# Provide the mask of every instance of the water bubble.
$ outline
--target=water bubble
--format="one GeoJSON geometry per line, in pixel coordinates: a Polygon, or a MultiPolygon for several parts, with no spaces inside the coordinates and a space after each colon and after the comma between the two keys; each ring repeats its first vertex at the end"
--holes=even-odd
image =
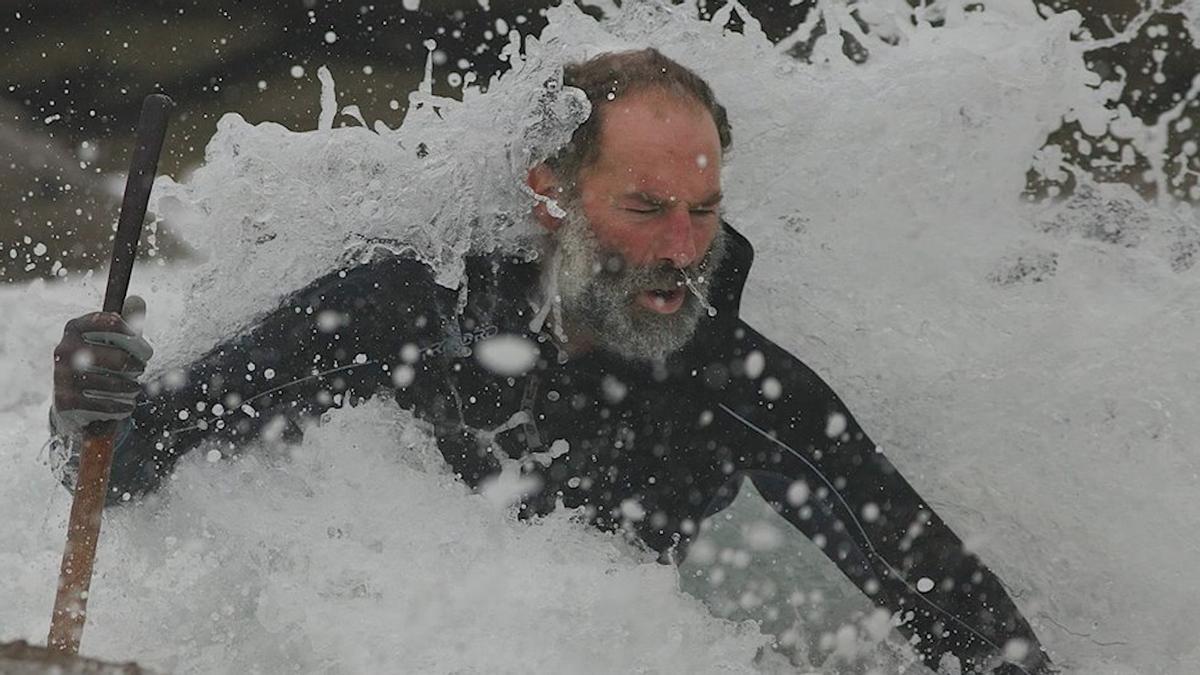
{"type": "Polygon", "coordinates": [[[633,521],[639,521],[645,518],[646,513],[644,508],[638,500],[629,498],[622,501],[620,505],[620,511],[623,518],[633,521]]]}
{"type": "Polygon", "coordinates": [[[833,412],[828,416],[825,431],[825,435],[829,438],[836,438],[842,435],[845,431],[848,425],[848,421],[845,415],[839,412],[833,412]]]}
{"type": "Polygon", "coordinates": [[[771,401],[777,400],[782,394],[782,385],[779,380],[773,377],[768,377],[763,381],[761,389],[764,398],[771,401]]]}
{"type": "Polygon", "coordinates": [[[809,487],[806,482],[800,480],[792,483],[787,490],[786,497],[788,504],[794,507],[799,507],[807,501],[811,492],[809,487]]]}
{"type": "Polygon", "coordinates": [[[689,275],[686,269],[680,270],[684,278],[684,283],[688,289],[701,304],[709,317],[713,317],[717,315],[717,310],[709,302],[705,294],[701,292],[696,281],[689,275]]]}
{"type": "Polygon", "coordinates": [[[530,341],[519,335],[508,334],[496,336],[478,343],[474,351],[475,358],[484,368],[493,373],[506,376],[519,376],[527,372],[535,366],[539,355],[537,347],[530,341]]]}
{"type": "Polygon", "coordinates": [[[861,512],[863,520],[869,523],[874,522],[879,518],[880,513],[880,509],[878,505],[872,502],[869,502],[863,506],[861,512]]]}
{"type": "Polygon", "coordinates": [[[415,378],[415,371],[411,366],[403,365],[398,367],[394,368],[392,375],[392,380],[395,386],[402,389],[407,387],[412,383],[415,378]]]}
{"type": "Polygon", "coordinates": [[[615,404],[621,402],[626,396],[628,392],[628,387],[623,382],[613,375],[609,374],[604,376],[601,382],[602,389],[605,399],[610,403],[615,404]]]}
{"type": "Polygon", "coordinates": [[[320,331],[324,333],[331,333],[335,331],[346,324],[346,317],[340,312],[333,310],[324,310],[317,314],[317,324],[320,331]]]}
{"type": "Polygon", "coordinates": [[[761,351],[757,350],[752,350],[745,358],[744,365],[746,378],[757,379],[763,372],[765,368],[765,357],[761,351]]]}
{"type": "Polygon", "coordinates": [[[1004,646],[1003,653],[1005,660],[1016,663],[1022,662],[1028,655],[1030,649],[1030,645],[1028,641],[1020,638],[1009,639],[1004,646]]]}

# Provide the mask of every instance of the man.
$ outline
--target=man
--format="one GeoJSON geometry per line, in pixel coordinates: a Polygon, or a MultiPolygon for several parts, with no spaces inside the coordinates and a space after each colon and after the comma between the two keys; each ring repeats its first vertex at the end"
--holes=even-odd
{"type": "Polygon", "coordinates": [[[606,54],[566,69],[564,83],[584,90],[594,111],[558,156],[530,171],[528,184],[540,198],[533,215],[547,233],[547,255],[536,264],[492,255],[468,260],[466,305],[419,261],[385,254],[370,263],[331,274],[291,297],[248,332],[214,348],[187,368],[185,377],[137,385],[151,351],[118,316],[95,313],[71,321],[55,354],[55,403],[50,416],[64,454],[71,457],[83,425],[98,418],[122,420],[111,478],[111,502],[154,489],[181,455],[207,438],[232,445],[263,434],[295,435],[304,419],[386,389],[432,427],[446,461],[472,487],[498,472],[501,458],[521,459],[523,473],[540,485],[520,502],[523,516],[550,512],[560,500],[606,530],[629,528],[666,559],[678,559],[703,519],[729,504],[746,479],[875,603],[894,612],[925,662],[936,668],[946,654],[958,657],[965,671],[1049,672],[1049,661],[997,578],[976,559],[880,453],[829,387],[806,366],[738,319],[740,297],[753,255],[749,242],[720,219],[720,166],[732,139],[726,114],[703,79],[653,50],[606,54]],[[528,359],[489,357],[495,344],[526,344],[528,359]]]}

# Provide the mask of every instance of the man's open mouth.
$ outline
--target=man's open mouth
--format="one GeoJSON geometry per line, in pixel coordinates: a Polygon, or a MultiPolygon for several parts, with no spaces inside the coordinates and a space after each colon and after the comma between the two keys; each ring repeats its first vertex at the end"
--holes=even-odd
{"type": "Polygon", "coordinates": [[[679,310],[686,298],[686,289],[680,285],[669,289],[653,289],[640,292],[636,297],[638,304],[655,313],[672,314],[679,310]]]}

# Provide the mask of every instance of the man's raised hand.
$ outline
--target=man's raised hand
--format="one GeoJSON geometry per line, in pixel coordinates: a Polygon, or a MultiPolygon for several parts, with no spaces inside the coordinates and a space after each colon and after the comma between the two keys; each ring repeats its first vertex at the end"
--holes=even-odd
{"type": "Polygon", "coordinates": [[[130,416],[141,388],[137,381],[154,351],[138,330],[147,305],[139,296],[129,296],[125,302],[123,316],[114,313],[94,312],[73,319],[66,324],[62,339],[54,351],[54,396],[52,416],[58,432],[77,433],[92,422],[121,420],[130,416]]]}

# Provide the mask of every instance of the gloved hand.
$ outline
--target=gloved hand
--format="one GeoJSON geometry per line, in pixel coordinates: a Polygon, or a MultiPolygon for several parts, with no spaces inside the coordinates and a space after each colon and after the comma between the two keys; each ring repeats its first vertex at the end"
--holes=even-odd
{"type": "Polygon", "coordinates": [[[131,415],[140,387],[137,379],[144,371],[154,351],[138,330],[147,305],[139,296],[131,296],[125,301],[123,316],[114,313],[94,312],[73,319],[65,325],[63,338],[54,350],[54,397],[51,417],[57,433],[80,433],[88,424],[98,421],[125,419],[131,415]]]}

